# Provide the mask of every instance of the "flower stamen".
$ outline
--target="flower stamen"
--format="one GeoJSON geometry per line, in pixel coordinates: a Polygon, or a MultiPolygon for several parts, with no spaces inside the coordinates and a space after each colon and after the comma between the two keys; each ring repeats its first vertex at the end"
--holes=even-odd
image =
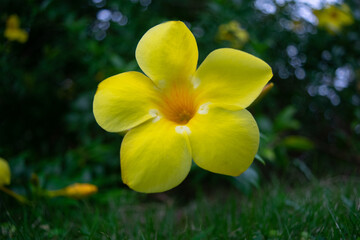
{"type": "Polygon", "coordinates": [[[181,125],[185,125],[192,119],[196,112],[198,107],[192,86],[188,85],[174,85],[173,87],[164,91],[163,97],[160,106],[160,111],[164,116],[166,118],[171,121],[181,125]]]}

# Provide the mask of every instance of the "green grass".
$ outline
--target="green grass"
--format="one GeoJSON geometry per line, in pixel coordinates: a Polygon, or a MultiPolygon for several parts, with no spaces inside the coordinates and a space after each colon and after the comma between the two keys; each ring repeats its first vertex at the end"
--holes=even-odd
{"type": "Polygon", "coordinates": [[[338,177],[319,181],[291,184],[284,180],[273,178],[268,183],[263,183],[260,189],[256,190],[249,196],[244,196],[233,188],[221,189],[217,186],[210,190],[195,190],[189,198],[188,193],[182,193],[183,188],[168,193],[145,195],[124,189],[108,190],[102,190],[96,195],[84,201],[77,201],[65,198],[47,199],[38,200],[33,207],[22,206],[15,203],[7,196],[1,194],[0,218],[1,222],[0,235],[4,239],[303,239],[360,239],[360,177],[338,177]]]}

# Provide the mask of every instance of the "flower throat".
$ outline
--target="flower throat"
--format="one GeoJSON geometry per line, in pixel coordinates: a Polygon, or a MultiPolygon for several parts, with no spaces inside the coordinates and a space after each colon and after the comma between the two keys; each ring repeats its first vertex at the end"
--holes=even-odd
{"type": "Polygon", "coordinates": [[[192,118],[195,114],[198,108],[198,104],[196,104],[195,97],[192,86],[188,85],[175,85],[170,88],[165,90],[164,91],[162,101],[160,105],[160,110],[163,114],[165,118],[176,123],[180,125],[186,125],[192,118]]]}

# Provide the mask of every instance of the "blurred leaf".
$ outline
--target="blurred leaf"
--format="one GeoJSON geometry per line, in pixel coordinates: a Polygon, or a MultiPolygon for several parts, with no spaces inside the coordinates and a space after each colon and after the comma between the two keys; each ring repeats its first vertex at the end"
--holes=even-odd
{"type": "Polygon", "coordinates": [[[119,68],[117,69],[121,69],[124,65],[124,60],[119,56],[114,54],[114,56],[113,54],[110,58],[110,60],[114,67],[119,68]]]}
{"type": "Polygon", "coordinates": [[[292,130],[296,130],[300,128],[300,123],[298,120],[294,119],[294,116],[296,112],[296,110],[294,106],[290,105],[280,112],[280,114],[276,117],[274,125],[276,131],[292,130]]]}
{"type": "Polygon", "coordinates": [[[261,131],[260,135],[261,139],[268,140],[267,136],[263,134],[263,132],[270,133],[273,129],[273,124],[269,117],[265,116],[260,116],[256,119],[259,126],[259,128],[261,131]]]}
{"type": "Polygon", "coordinates": [[[259,53],[263,53],[269,48],[268,44],[267,44],[263,42],[255,41],[251,41],[251,44],[255,51],[259,53]]]}
{"type": "Polygon", "coordinates": [[[252,187],[256,187],[257,188],[259,187],[259,183],[260,181],[258,173],[253,167],[254,166],[250,166],[246,171],[239,176],[238,177],[234,177],[234,185],[241,191],[246,194],[250,194],[252,187]]]}
{"type": "Polygon", "coordinates": [[[308,180],[313,180],[314,178],[314,176],[311,171],[308,167],[303,161],[296,159],[294,161],[294,165],[305,175],[308,180]]]}
{"type": "Polygon", "coordinates": [[[275,162],[276,156],[276,155],[273,149],[271,148],[266,147],[266,149],[265,147],[262,151],[262,154],[264,157],[265,158],[268,160],[273,162],[274,160],[275,162]]]}
{"type": "Polygon", "coordinates": [[[301,136],[288,136],[282,140],[282,144],[286,147],[293,150],[305,151],[314,149],[314,143],[310,140],[308,138],[301,136]]]}
{"type": "Polygon", "coordinates": [[[256,154],[255,159],[262,163],[263,165],[267,165],[266,164],[263,158],[258,154],[256,154]]]}

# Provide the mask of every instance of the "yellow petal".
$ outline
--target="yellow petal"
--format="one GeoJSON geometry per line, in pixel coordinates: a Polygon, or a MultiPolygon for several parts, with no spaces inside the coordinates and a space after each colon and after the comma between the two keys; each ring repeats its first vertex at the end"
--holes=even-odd
{"type": "Polygon", "coordinates": [[[256,122],[250,113],[245,109],[237,111],[231,111],[209,105],[207,109],[203,109],[189,122],[188,126],[191,132],[189,135],[190,144],[192,149],[193,159],[198,166],[212,172],[233,176],[237,176],[246,170],[251,164],[257,152],[259,144],[259,131],[256,122]]]}
{"type": "Polygon", "coordinates": [[[19,37],[19,31],[20,33],[19,29],[7,28],[6,28],[4,32],[4,35],[8,40],[13,41],[17,41],[19,37]]]}
{"type": "Polygon", "coordinates": [[[182,182],[190,171],[191,163],[191,152],[186,131],[182,131],[182,126],[178,127],[173,123],[163,118],[159,119],[155,119],[131,130],[127,133],[122,143],[121,150],[121,169],[123,182],[136,191],[148,193],[162,192],[173,188],[182,182]]]}
{"type": "Polygon", "coordinates": [[[0,158],[0,186],[7,185],[11,184],[10,183],[11,174],[9,165],[8,165],[7,161],[2,158],[0,158]]]}
{"type": "Polygon", "coordinates": [[[10,15],[7,20],[6,22],[6,26],[7,28],[11,28],[15,29],[19,28],[20,24],[20,20],[18,16],[14,14],[12,15],[10,15]]]}
{"type": "Polygon", "coordinates": [[[192,81],[196,83],[197,91],[204,102],[210,102],[225,105],[234,105],[241,108],[245,108],[251,104],[261,92],[263,88],[272,76],[272,71],[269,65],[260,59],[242,51],[233,49],[224,48],[216,50],[210,53],[198,69],[192,81]]]}
{"type": "Polygon", "coordinates": [[[190,76],[195,72],[198,58],[198,51],[196,41],[193,35],[183,22],[177,21],[170,21],[158,25],[148,30],[138,43],[136,51],[136,58],[140,67],[148,77],[154,81],[157,85],[161,87],[173,81],[183,81],[188,80],[190,76]]]}
{"type": "Polygon", "coordinates": [[[112,132],[119,132],[127,130],[136,126],[154,117],[151,111],[155,108],[155,104],[158,94],[155,86],[151,80],[142,74],[137,72],[128,72],[116,75],[109,78],[100,83],[94,98],[93,109],[95,118],[98,124],[107,131],[112,132]]]}
{"type": "Polygon", "coordinates": [[[20,29],[18,35],[18,41],[21,43],[25,43],[28,39],[28,33],[24,30],[20,29]]]}

